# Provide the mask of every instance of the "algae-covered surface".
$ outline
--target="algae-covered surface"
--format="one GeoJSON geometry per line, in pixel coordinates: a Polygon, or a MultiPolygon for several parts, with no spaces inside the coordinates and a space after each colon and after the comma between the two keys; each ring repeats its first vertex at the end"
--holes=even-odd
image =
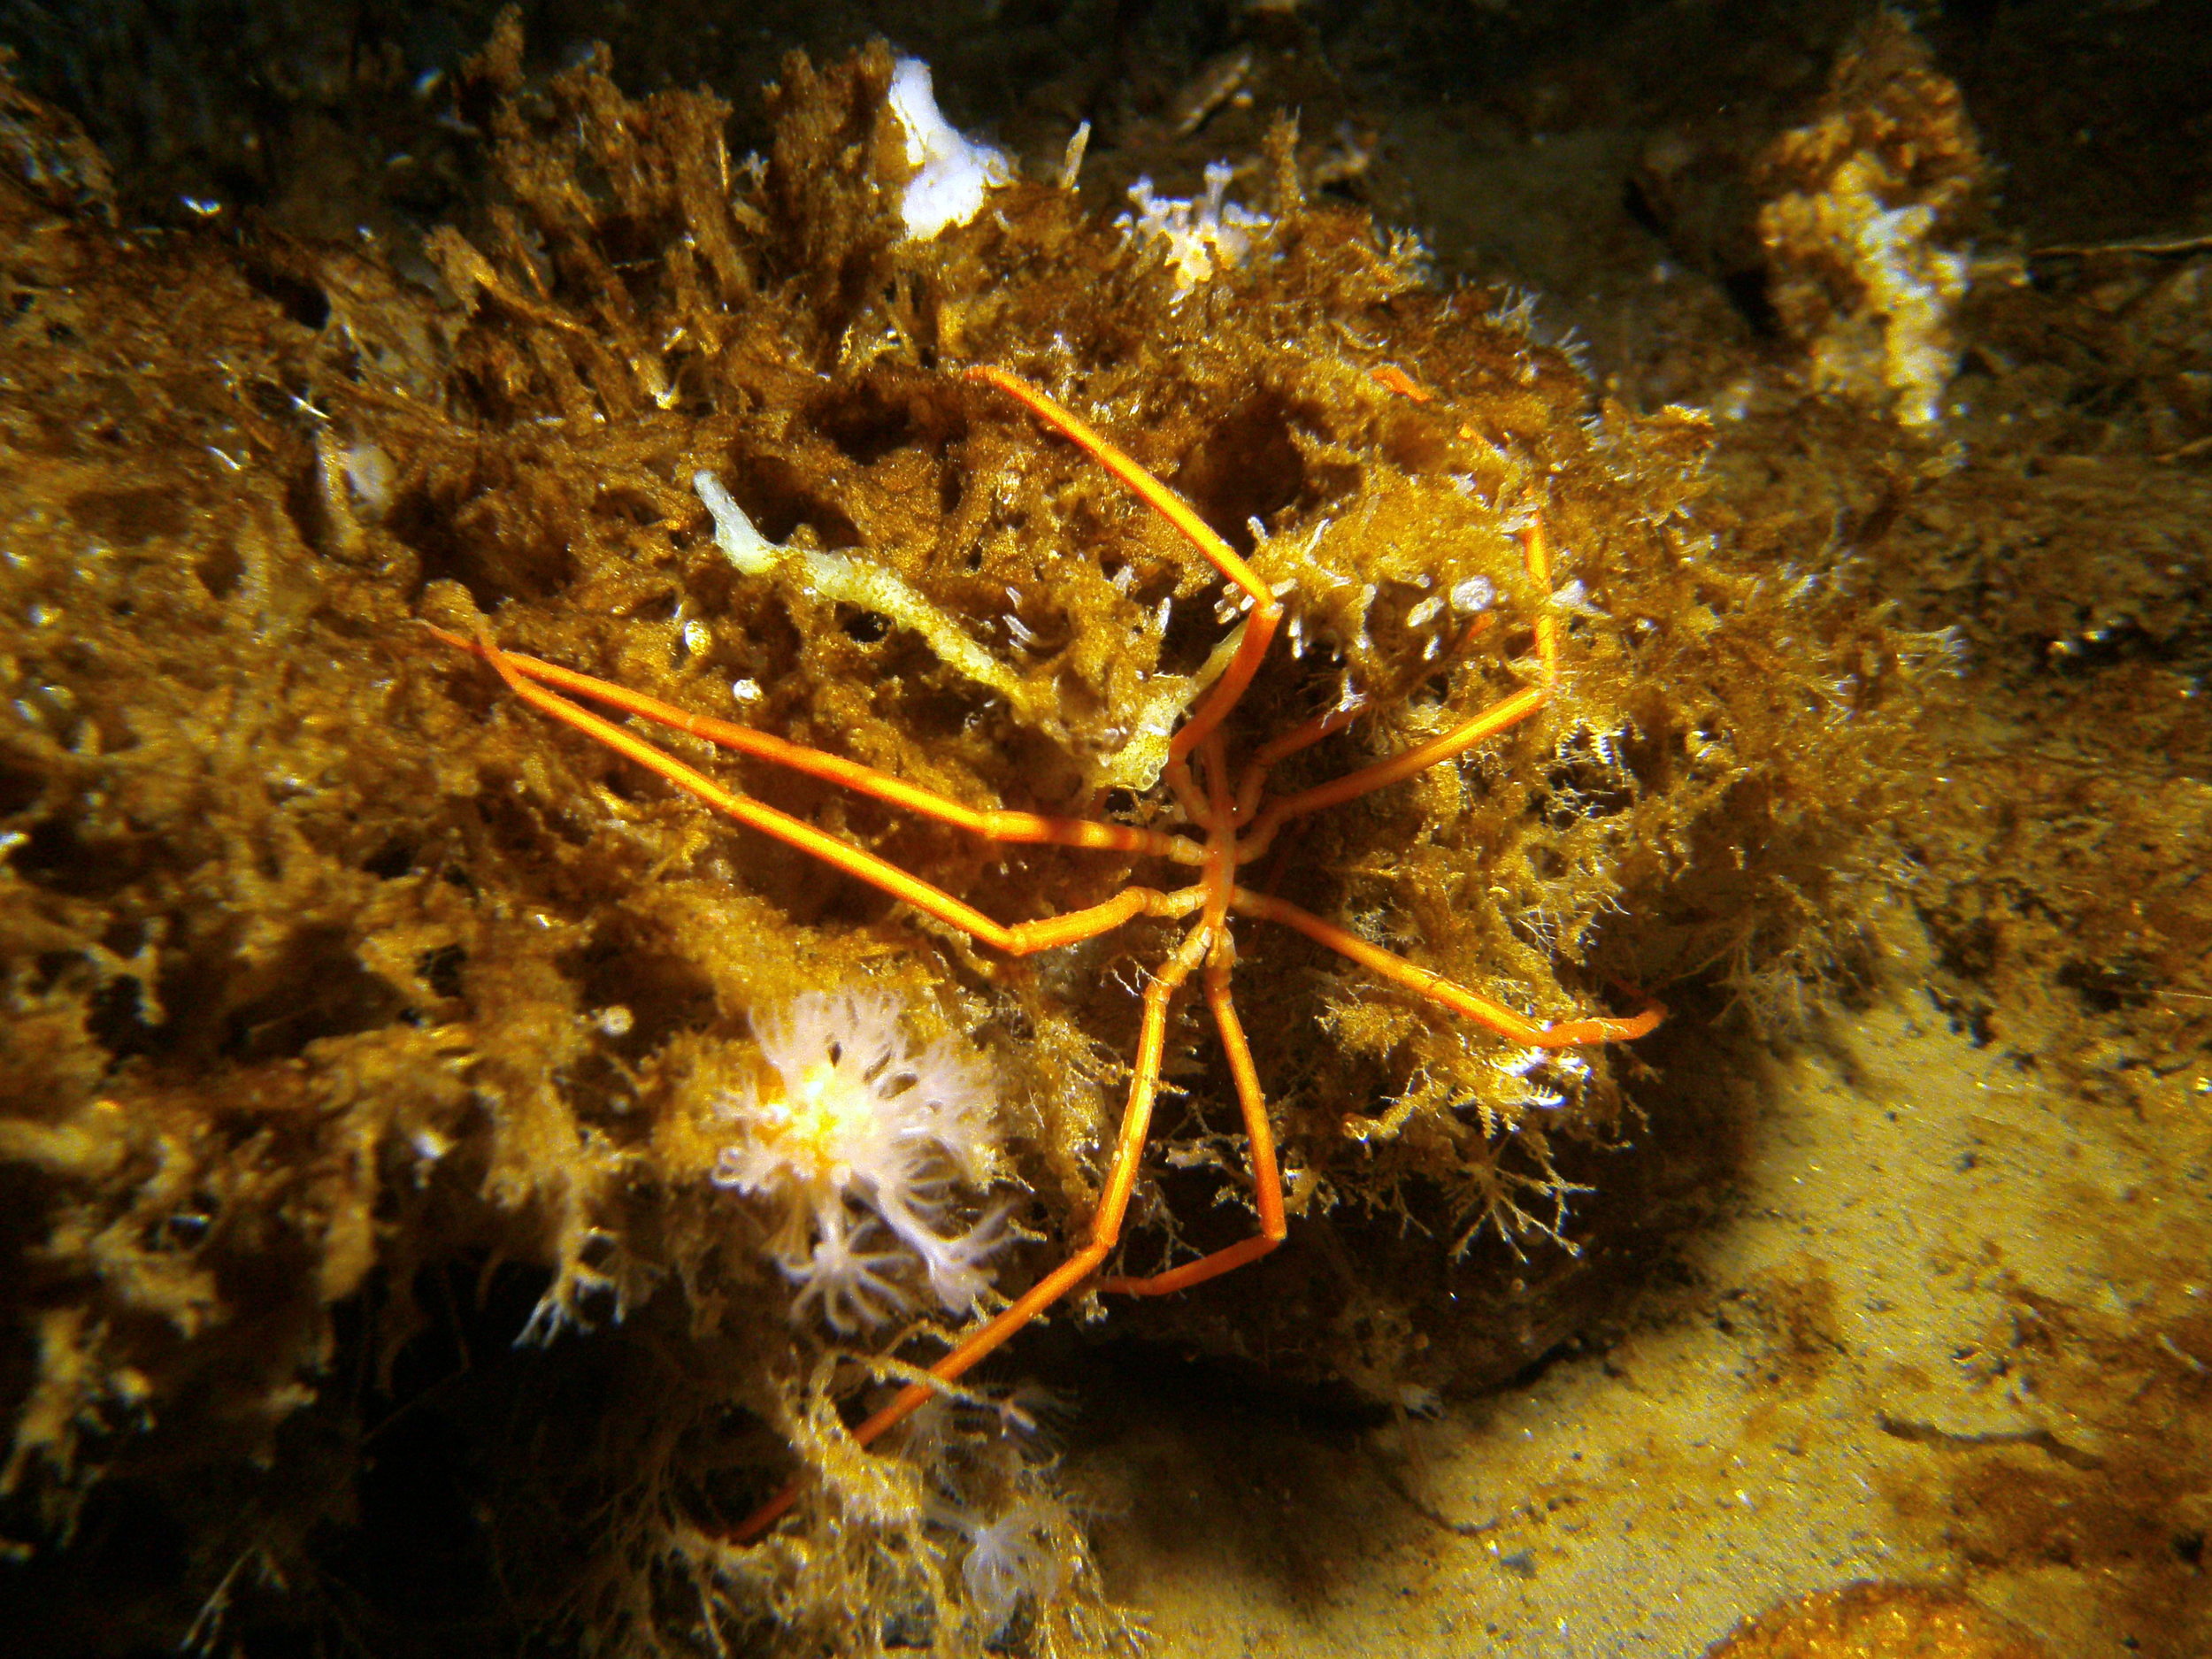
{"type": "Polygon", "coordinates": [[[0,119],[0,995],[4,1618],[43,1651],[1308,1653],[2191,1655],[2208,1645],[2212,1002],[2206,560],[2212,533],[2212,265],[2196,104],[2162,8],[1902,14],[1808,4],[1746,35],[1722,9],[1262,5],[762,14],[757,35],[672,6],[639,23],[431,7],[407,19],[64,37],[27,11],[0,119]],[[1163,1024],[1158,1096],[1110,1277],[1172,1271],[1265,1225],[1246,1108],[1263,1097],[1288,1225],[1263,1260],[1156,1298],[1075,1289],[944,1397],[879,1437],[858,1423],[1092,1236],[1142,1039],[1144,998],[1200,910],[1172,899],[1255,756],[1240,913],[1163,1024]],[[926,55],[953,121],[993,138],[964,208],[925,223],[915,70],[926,55]],[[982,367],[1064,402],[1197,515],[1177,526],[982,367]],[[1026,955],[992,938],[1133,892],[1120,924],[1026,955]],[[649,700],[598,734],[542,689],[603,682],[649,700]],[[1329,780],[1440,741],[1434,763],[1337,799],[1329,780]],[[1208,995],[1233,999],[1252,1064],[1230,1063],[1208,995]],[[1235,656],[1267,594],[1282,622],[1263,657],[1235,656]]]}

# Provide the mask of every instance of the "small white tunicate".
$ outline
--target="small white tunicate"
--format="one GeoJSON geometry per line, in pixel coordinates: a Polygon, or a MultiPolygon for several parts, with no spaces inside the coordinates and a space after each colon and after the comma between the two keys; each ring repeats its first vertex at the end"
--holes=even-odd
{"type": "Polygon", "coordinates": [[[1420,602],[1409,611],[1406,618],[1407,626],[1417,628],[1424,627],[1435,619],[1443,609],[1443,601],[1435,597],[1430,597],[1420,602]]]}
{"type": "Polygon", "coordinates": [[[711,647],[713,640],[711,630],[703,619],[690,618],[682,625],[682,639],[687,652],[694,656],[703,655],[711,647]]]}
{"type": "Polygon", "coordinates": [[[1591,602],[1585,584],[1578,577],[1551,595],[1551,603],[1561,609],[1587,617],[1603,618],[1606,614],[1591,602]]]}
{"type": "Polygon", "coordinates": [[[1488,609],[1495,601],[1496,590],[1494,583],[1486,577],[1476,576],[1462,580],[1451,589],[1449,598],[1452,609],[1463,614],[1480,612],[1488,609]]]}
{"type": "Polygon", "coordinates": [[[601,1033],[608,1036],[618,1038],[626,1035],[633,1029],[634,1017],[627,1006],[615,1004],[597,1010],[592,1017],[592,1022],[601,1033]]]}
{"type": "Polygon", "coordinates": [[[740,703],[749,703],[759,700],[763,694],[758,683],[749,678],[739,678],[733,682],[731,687],[733,697],[740,703]]]}
{"type": "Polygon", "coordinates": [[[394,480],[394,465],[388,455],[374,443],[360,442],[349,446],[343,457],[346,480],[364,518],[373,523],[382,517],[391,505],[394,480]]]}

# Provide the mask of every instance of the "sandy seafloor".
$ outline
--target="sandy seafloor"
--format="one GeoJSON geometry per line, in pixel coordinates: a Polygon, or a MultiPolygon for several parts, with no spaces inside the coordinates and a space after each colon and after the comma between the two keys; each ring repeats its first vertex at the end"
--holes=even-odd
{"type": "Polygon", "coordinates": [[[2029,1374],[2000,1370],[1994,1347],[2019,1307],[2008,1286],[2124,1317],[2153,1292],[2123,1265],[2174,1205],[2200,1206],[2203,1170],[2176,1171],[2154,1136],[2090,1117],[1993,1049],[1972,1048],[1911,988],[1909,970],[1877,1006],[1772,1055],[1740,1082],[1741,1177],[1723,1218],[1684,1242],[1682,1262],[1695,1289],[1657,1295],[1668,1310],[1600,1352],[1562,1358],[1496,1394],[1313,1444],[1273,1424],[1227,1453],[1212,1419],[1136,1427],[1085,1462],[1123,1510],[1100,1528],[1108,1567],[1174,1655],[1514,1654],[1550,1659],[1697,1655],[1745,1617],[1786,1599],[1860,1578],[1950,1585],[2043,1636],[2057,1653],[2099,1655],[2168,1649],[2172,1610],[2137,1601],[2109,1559],[1988,1559],[2008,1521],[1961,1480],[2016,1469],[2030,1485],[2046,1470],[2090,1471],[2103,1460],[2108,1419],[2039,1395],[2029,1374]],[[1315,1458],[1326,1466],[1284,1477],[1284,1462],[1315,1458]]]}

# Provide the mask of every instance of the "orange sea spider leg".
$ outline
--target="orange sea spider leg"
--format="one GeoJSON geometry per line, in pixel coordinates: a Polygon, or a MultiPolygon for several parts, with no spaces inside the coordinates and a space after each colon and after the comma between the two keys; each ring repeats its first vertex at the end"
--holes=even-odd
{"type": "MultiPolygon", "coordinates": [[[[1173,997],[1202,966],[1205,992],[1228,1058],[1250,1145],[1260,1231],[1251,1238],[1161,1275],[1104,1281],[1103,1287],[1160,1294],[1219,1275],[1268,1252],[1284,1237],[1280,1176],[1263,1096],[1228,988],[1234,952],[1225,922],[1231,910],[1280,922],[1425,997],[1530,1046],[1556,1047],[1625,1040],[1652,1029],[1660,1013],[1541,1025],[1286,902],[1236,885],[1234,870],[1260,855],[1282,823],[1408,778],[1532,715],[1548,696],[1556,672],[1555,624],[1545,614],[1534,624],[1540,680],[1426,743],[1258,810],[1266,768],[1348,722],[1357,708],[1333,710],[1263,749],[1232,798],[1217,729],[1248,686],[1281,614],[1279,603],[1248,565],[1181,501],[1119,449],[1034,388],[997,370],[969,371],[1009,392],[1096,457],[1175,525],[1250,601],[1250,615],[1236,653],[1198,713],[1171,739],[1168,780],[1206,842],[1119,825],[968,807],[861,764],[741,726],[690,713],[606,681],[436,630],[439,638],[485,657],[518,695],[741,822],[803,849],[1009,954],[1024,955],[1093,937],[1139,915],[1198,918],[1147,988],[1130,1093],[1087,1242],[1050,1274],[960,1340],[929,1370],[936,1381],[956,1380],[1092,1274],[1118,1243],[1148,1131],[1173,997]],[[580,695],[734,749],[763,757],[996,840],[1095,848],[1157,856],[1200,869],[1196,884],[1171,894],[1133,885],[1099,905],[1040,921],[1006,926],[884,859],[723,786],[575,702],[580,695]],[[1187,765],[1194,749],[1203,763],[1205,787],[1197,787],[1187,765]]],[[[916,1382],[852,1431],[865,1446],[918,1409],[935,1390],[916,1382]]],[[[741,1543],[761,1535],[795,1500],[795,1484],[757,1510],[732,1535],[741,1543]]],[[[1531,573],[1549,587],[1540,528],[1532,526],[1525,541],[1531,573]]]]}

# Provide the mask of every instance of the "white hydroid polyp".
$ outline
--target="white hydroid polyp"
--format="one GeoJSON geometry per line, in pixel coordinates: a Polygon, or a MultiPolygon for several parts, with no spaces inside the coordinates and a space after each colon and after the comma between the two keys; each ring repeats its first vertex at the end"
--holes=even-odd
{"type": "Polygon", "coordinates": [[[916,1047],[904,1030],[902,1005],[883,993],[855,989],[803,995],[780,1012],[754,1015],[754,1033],[770,1076],[731,1092],[717,1107],[738,1137],[721,1151],[713,1180],[769,1202],[777,1211],[770,1253],[796,1286],[793,1317],[803,1319],[817,1309],[829,1327],[844,1335],[879,1325],[914,1306],[920,1280],[947,1313],[966,1315],[989,1282],[985,1263],[1003,1240],[1002,1210],[958,1226],[967,1194],[987,1187],[998,1166],[996,1082],[982,1056],[956,1038],[916,1047]]]}

